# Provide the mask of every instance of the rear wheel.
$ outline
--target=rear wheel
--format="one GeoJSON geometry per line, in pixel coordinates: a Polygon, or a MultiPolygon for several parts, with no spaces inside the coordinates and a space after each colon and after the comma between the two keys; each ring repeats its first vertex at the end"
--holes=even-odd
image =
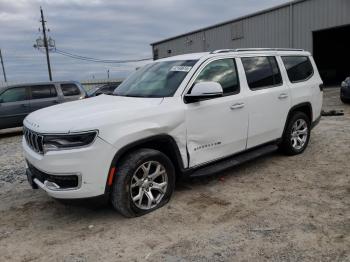
{"type": "Polygon", "coordinates": [[[344,97],[341,96],[341,101],[346,104],[350,103],[350,99],[348,99],[344,97]]]}
{"type": "Polygon", "coordinates": [[[310,136],[310,121],[306,114],[302,112],[295,112],[289,120],[280,146],[281,150],[288,155],[296,155],[302,153],[306,148],[309,142],[310,136]]]}
{"type": "Polygon", "coordinates": [[[123,158],[117,168],[116,178],[112,188],[111,200],[113,207],[126,217],[131,217],[140,216],[159,208],[168,202],[174,189],[175,179],[175,171],[172,163],[167,156],[157,150],[149,149],[140,149],[130,154],[123,158]]]}

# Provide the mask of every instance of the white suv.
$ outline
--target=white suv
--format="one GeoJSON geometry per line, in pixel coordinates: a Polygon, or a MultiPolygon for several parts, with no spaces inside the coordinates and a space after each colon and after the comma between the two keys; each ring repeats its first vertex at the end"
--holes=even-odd
{"type": "Polygon", "coordinates": [[[139,216],[159,208],[169,201],[174,189],[175,180],[181,175],[192,176],[202,176],[215,173],[273,151],[279,148],[288,155],[301,154],[308,145],[311,128],[317,124],[320,118],[322,102],[322,81],[312,57],[307,51],[291,49],[235,49],[182,55],[154,61],[136,71],[116,89],[113,96],[102,95],[94,98],[49,107],[30,114],[24,121],[24,133],[23,146],[28,167],[27,172],[28,179],[33,188],[41,187],[53,198],[66,199],[108,196],[114,208],[127,217],[139,216]]]}

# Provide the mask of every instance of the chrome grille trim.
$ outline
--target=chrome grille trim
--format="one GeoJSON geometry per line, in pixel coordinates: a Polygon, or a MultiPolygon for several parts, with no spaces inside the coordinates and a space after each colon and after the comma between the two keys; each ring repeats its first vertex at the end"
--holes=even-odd
{"type": "Polygon", "coordinates": [[[40,154],[43,154],[43,143],[44,137],[40,134],[29,129],[25,127],[23,127],[23,132],[25,140],[28,146],[34,151],[40,154]]]}

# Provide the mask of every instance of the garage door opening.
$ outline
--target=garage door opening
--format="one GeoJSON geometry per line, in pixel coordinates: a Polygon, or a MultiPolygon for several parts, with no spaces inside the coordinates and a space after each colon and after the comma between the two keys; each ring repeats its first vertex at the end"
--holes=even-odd
{"type": "Polygon", "coordinates": [[[336,28],[313,32],[313,54],[322,78],[325,84],[329,86],[332,85],[339,85],[346,77],[350,76],[350,50],[348,40],[346,40],[350,34],[350,25],[348,26],[340,27],[336,28]]]}

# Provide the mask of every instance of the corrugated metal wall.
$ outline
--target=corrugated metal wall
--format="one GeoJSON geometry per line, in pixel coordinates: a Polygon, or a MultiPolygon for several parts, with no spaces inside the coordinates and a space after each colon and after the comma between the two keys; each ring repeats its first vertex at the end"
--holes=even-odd
{"type": "Polygon", "coordinates": [[[247,47],[285,47],[302,48],[312,52],[312,32],[329,28],[346,25],[350,25],[350,0],[306,0],[308,1],[298,2],[283,7],[250,17],[208,29],[160,43],[154,45],[153,49],[158,49],[159,58],[187,53],[207,51],[218,49],[247,47]]]}

